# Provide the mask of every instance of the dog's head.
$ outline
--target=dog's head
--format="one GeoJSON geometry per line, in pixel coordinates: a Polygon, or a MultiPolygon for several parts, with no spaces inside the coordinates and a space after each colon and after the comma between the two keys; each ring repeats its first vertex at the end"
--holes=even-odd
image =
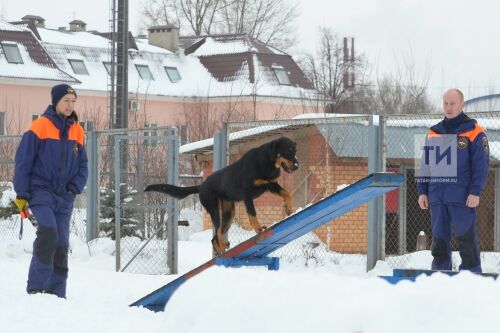
{"type": "Polygon", "coordinates": [[[300,167],[300,165],[296,157],[296,143],[289,139],[285,137],[278,139],[271,142],[271,147],[274,163],[277,168],[281,167],[288,173],[295,171],[300,167]]]}

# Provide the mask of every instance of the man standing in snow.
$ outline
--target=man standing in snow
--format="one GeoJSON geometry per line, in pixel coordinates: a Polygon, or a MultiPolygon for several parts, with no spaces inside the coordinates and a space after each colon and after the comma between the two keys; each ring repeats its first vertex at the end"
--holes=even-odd
{"type": "Polygon", "coordinates": [[[61,84],[53,87],[51,91],[52,102],[40,118],[32,122],[30,129],[25,132],[16,153],[15,162],[14,188],[17,194],[15,202],[20,212],[25,211],[28,204],[38,223],[38,227],[33,247],[33,254],[28,275],[27,290],[28,294],[39,293],[50,293],[62,298],[66,298],[66,282],[68,274],[68,262],[69,228],[75,196],[83,191],[88,176],[87,157],[84,147],[84,130],[79,124],[74,108],[77,96],[75,90],[67,84],[61,84]]]}
{"type": "Polygon", "coordinates": [[[451,257],[451,235],[452,229],[459,244],[459,250],[462,261],[459,269],[481,272],[480,249],[476,230],[477,218],[476,209],[480,200],[480,195],[486,184],[489,167],[489,149],[487,137],[484,130],[475,120],[468,117],[463,111],[465,103],[463,93],[457,89],[449,89],[443,96],[443,106],[445,117],[442,121],[431,127],[427,135],[424,149],[427,154],[421,162],[420,175],[417,179],[417,187],[419,195],[418,202],[421,209],[426,209],[430,207],[433,241],[431,250],[433,257],[432,270],[451,270],[452,266],[451,257]],[[434,165],[427,165],[429,173],[422,174],[423,166],[430,154],[439,153],[437,142],[451,136],[452,140],[452,149],[456,149],[456,161],[453,165],[454,176],[450,180],[435,176],[438,162],[434,165]]]}

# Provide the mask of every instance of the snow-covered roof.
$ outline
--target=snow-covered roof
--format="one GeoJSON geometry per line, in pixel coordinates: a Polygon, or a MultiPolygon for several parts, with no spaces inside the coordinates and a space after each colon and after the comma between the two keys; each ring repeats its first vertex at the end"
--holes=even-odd
{"type": "MultiPolygon", "coordinates": [[[[298,67],[289,56],[245,35],[222,35],[224,36],[205,37],[203,43],[194,54],[185,55],[181,52],[174,52],[149,44],[148,40],[143,38],[135,38],[129,51],[129,92],[153,96],[188,97],[200,97],[252,96],[256,93],[260,96],[267,96],[284,98],[313,98],[313,90],[297,82],[301,81],[303,74],[298,67]],[[292,85],[280,85],[272,69],[273,65],[287,67],[291,74],[292,85]],[[175,67],[178,71],[181,79],[173,83],[167,74],[165,67],[175,67]],[[152,79],[139,76],[137,66],[148,66],[152,79]],[[238,56],[236,61],[227,61],[224,57],[229,52],[246,52],[243,56],[238,56]],[[203,59],[199,54],[207,55],[215,52],[222,54],[209,56],[203,59]],[[261,55],[282,57],[280,58],[266,58],[261,55]]],[[[40,35],[41,43],[49,55],[50,60],[65,73],[59,73],[59,80],[61,76],[70,81],[72,76],[81,82],[74,88],[95,91],[107,91],[109,76],[104,63],[110,62],[110,42],[106,35],[82,31],[65,31],[36,27],[35,32],[40,35]],[[87,73],[77,73],[69,63],[74,60],[83,62],[87,73]]],[[[7,28],[34,34],[28,29],[3,23],[7,28]]],[[[29,72],[25,68],[17,66],[17,72],[29,72]]],[[[56,73],[47,73],[47,77],[53,80],[56,73]]]]}
{"type": "Polygon", "coordinates": [[[0,41],[4,46],[9,45],[15,46],[19,52],[21,59],[21,63],[10,63],[7,59],[3,48],[0,48],[0,77],[16,79],[31,79],[40,80],[61,81],[71,83],[79,82],[73,77],[60,69],[54,62],[33,34],[31,30],[4,22],[0,20],[0,41]]]}
{"type": "MultiPolygon", "coordinates": [[[[256,83],[250,83],[248,67],[242,66],[231,79],[221,82],[215,78],[196,56],[191,55],[175,54],[162,48],[149,44],[146,39],[137,38],[136,43],[139,50],[129,49],[129,92],[161,96],[177,96],[181,97],[210,96],[253,95],[257,86],[258,95],[301,98],[311,92],[294,86],[281,86],[275,82],[275,75],[255,57],[255,67],[259,77],[256,83]],[[176,82],[171,82],[164,67],[176,67],[182,79],[176,82]],[[140,78],[136,65],[148,66],[153,78],[152,80],[140,78]]],[[[41,28],[40,32],[43,44],[59,67],[77,78],[82,84],[75,86],[81,89],[107,91],[108,75],[103,62],[109,62],[109,40],[104,37],[86,32],[74,32],[60,31],[41,28]],[[84,61],[89,75],[76,74],[69,63],[69,59],[84,61]]]]}
{"type": "Polygon", "coordinates": [[[496,111],[500,111],[500,93],[486,95],[473,98],[466,101],[465,108],[465,112],[479,112],[496,111]]]}
{"type": "Polygon", "coordinates": [[[180,46],[185,49],[186,53],[193,54],[197,56],[205,56],[225,54],[232,54],[250,52],[254,52],[285,55],[285,53],[254,38],[253,38],[246,34],[229,34],[225,35],[194,36],[180,37],[180,46]]]}
{"type": "Polygon", "coordinates": [[[154,53],[169,54],[173,54],[172,52],[166,49],[153,45],[149,44],[149,42],[147,38],[135,38],[136,43],[138,47],[139,51],[144,51],[154,53]]]}
{"type": "Polygon", "coordinates": [[[53,44],[65,45],[70,46],[76,46],[88,48],[102,48],[107,49],[109,46],[109,41],[107,38],[88,32],[81,31],[83,32],[64,31],[54,30],[43,28],[38,27],[37,29],[44,44],[48,43],[53,44]]]}
{"type": "MultiPolygon", "coordinates": [[[[68,75],[55,66],[52,67],[40,64],[36,62],[31,58],[25,45],[12,42],[11,43],[17,46],[24,63],[20,64],[9,63],[4,56],[0,57],[0,76],[10,78],[34,79],[41,80],[49,80],[69,82],[77,82],[74,78],[68,75]],[[23,70],[20,70],[21,66],[23,70]]],[[[2,41],[3,44],[6,41],[2,41]]]]}
{"type": "MultiPolygon", "coordinates": [[[[368,134],[367,130],[368,120],[367,115],[338,114],[324,113],[305,114],[294,117],[295,120],[312,120],[312,122],[294,122],[276,121],[260,122],[264,124],[240,131],[229,133],[229,142],[235,144],[262,136],[281,135],[288,131],[293,131],[299,127],[315,125],[330,143],[338,156],[349,157],[368,157],[368,134]],[[352,122],[348,121],[329,123],[314,120],[327,118],[341,118],[352,119],[352,122]]],[[[438,122],[442,115],[436,114],[416,119],[411,117],[405,118],[404,116],[387,120],[386,136],[387,158],[415,158],[414,150],[415,146],[414,141],[416,136],[425,134],[427,129],[438,122]]],[[[474,118],[487,130],[490,147],[490,159],[495,160],[500,160],[500,123],[486,117],[474,118]]],[[[179,153],[206,154],[212,152],[214,142],[212,138],[180,146],[179,153]]]]}
{"type": "Polygon", "coordinates": [[[0,19],[0,31],[29,31],[29,29],[14,25],[11,24],[0,19]]]}
{"type": "Polygon", "coordinates": [[[203,56],[225,54],[229,54],[249,52],[256,51],[256,50],[253,46],[246,43],[242,40],[233,41],[229,42],[220,42],[211,37],[207,37],[204,43],[192,54],[198,56],[203,56]]]}
{"type": "MultiPolygon", "coordinates": [[[[286,121],[278,121],[274,125],[272,121],[268,123],[270,124],[255,127],[235,132],[229,133],[229,142],[254,136],[279,130],[292,125],[292,123],[286,123],[286,121]]],[[[214,143],[213,137],[208,139],[202,140],[195,142],[182,145],[179,150],[180,153],[190,153],[202,150],[211,150],[214,143]]],[[[296,116],[292,119],[299,120],[334,118],[351,117],[354,115],[325,113],[308,113],[296,116]]],[[[360,115],[358,118],[365,117],[367,116],[360,115]]]]}

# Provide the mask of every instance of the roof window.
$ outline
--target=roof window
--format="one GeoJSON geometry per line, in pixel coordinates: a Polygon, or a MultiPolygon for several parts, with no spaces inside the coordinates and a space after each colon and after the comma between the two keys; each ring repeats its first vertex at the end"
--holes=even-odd
{"type": "Polygon", "coordinates": [[[69,59],[68,60],[75,74],[84,75],[89,75],[89,74],[83,60],[69,59]]]}
{"type": "Polygon", "coordinates": [[[280,66],[273,66],[272,69],[280,85],[291,85],[291,82],[289,78],[288,74],[284,68],[280,66]]]}
{"type": "Polygon", "coordinates": [[[13,43],[8,43],[2,42],[1,45],[4,54],[6,58],[9,63],[19,64],[23,64],[23,61],[17,44],[13,43]]]}
{"type": "Polygon", "coordinates": [[[174,83],[180,81],[181,79],[180,73],[176,67],[170,67],[166,66],[164,67],[167,74],[167,75],[172,83],[174,83]]]}
{"type": "Polygon", "coordinates": [[[146,80],[154,80],[154,77],[153,77],[148,65],[141,65],[135,64],[136,68],[139,74],[141,79],[146,80]]]}

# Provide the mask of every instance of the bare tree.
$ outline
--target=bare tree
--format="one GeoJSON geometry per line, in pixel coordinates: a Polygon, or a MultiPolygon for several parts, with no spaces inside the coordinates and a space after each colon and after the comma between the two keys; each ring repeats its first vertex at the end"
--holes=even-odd
{"type": "Polygon", "coordinates": [[[280,49],[287,49],[293,45],[296,40],[295,31],[298,14],[296,1],[277,0],[145,0],[143,4],[144,9],[142,13],[143,19],[143,27],[171,23],[180,25],[182,33],[198,36],[204,34],[220,33],[225,34],[240,34],[245,33],[254,38],[261,40],[264,44],[276,47],[280,49]]]}
{"type": "Polygon", "coordinates": [[[147,0],[142,3],[142,10],[141,15],[143,19],[142,20],[140,29],[143,30],[151,26],[163,25],[168,24],[175,24],[179,25],[179,20],[176,14],[175,8],[172,0],[147,0]]]}
{"type": "Polygon", "coordinates": [[[395,73],[380,75],[375,75],[374,83],[370,80],[369,65],[362,54],[355,56],[349,52],[329,27],[321,27],[320,32],[320,45],[315,55],[307,54],[301,59],[300,63],[306,74],[323,99],[323,106],[327,112],[345,113],[392,114],[431,113],[436,110],[431,102],[427,93],[427,87],[429,79],[429,65],[425,71],[417,71],[411,50],[407,54],[395,59],[396,67],[395,73]]]}
{"type": "Polygon", "coordinates": [[[424,114],[436,112],[436,108],[431,102],[427,93],[427,88],[430,76],[429,65],[426,65],[424,70],[417,71],[413,57],[410,49],[407,55],[402,55],[394,61],[397,64],[395,73],[385,75],[381,77],[377,76],[376,81],[367,92],[370,105],[373,113],[382,114],[424,114]],[[420,78],[416,73],[420,73],[420,78]]]}
{"type": "Polygon", "coordinates": [[[143,9],[142,13],[143,19],[143,28],[154,25],[173,24],[179,25],[185,33],[189,31],[188,33],[197,36],[207,33],[210,33],[215,16],[219,9],[220,0],[146,0],[143,4],[143,9]]]}
{"type": "Polygon", "coordinates": [[[217,26],[220,32],[240,34],[241,33],[246,33],[252,37],[258,39],[267,45],[273,46],[282,49],[287,49],[291,47],[296,40],[294,31],[296,27],[296,21],[298,17],[297,3],[285,0],[221,0],[223,3],[219,12],[217,26]]]}
{"type": "Polygon", "coordinates": [[[343,44],[336,34],[328,26],[319,28],[320,44],[315,55],[311,54],[306,54],[299,62],[306,75],[318,91],[325,105],[329,112],[347,112],[348,104],[358,99],[356,96],[356,85],[363,81],[365,77],[366,63],[363,56],[345,55],[346,50],[343,44]]]}

